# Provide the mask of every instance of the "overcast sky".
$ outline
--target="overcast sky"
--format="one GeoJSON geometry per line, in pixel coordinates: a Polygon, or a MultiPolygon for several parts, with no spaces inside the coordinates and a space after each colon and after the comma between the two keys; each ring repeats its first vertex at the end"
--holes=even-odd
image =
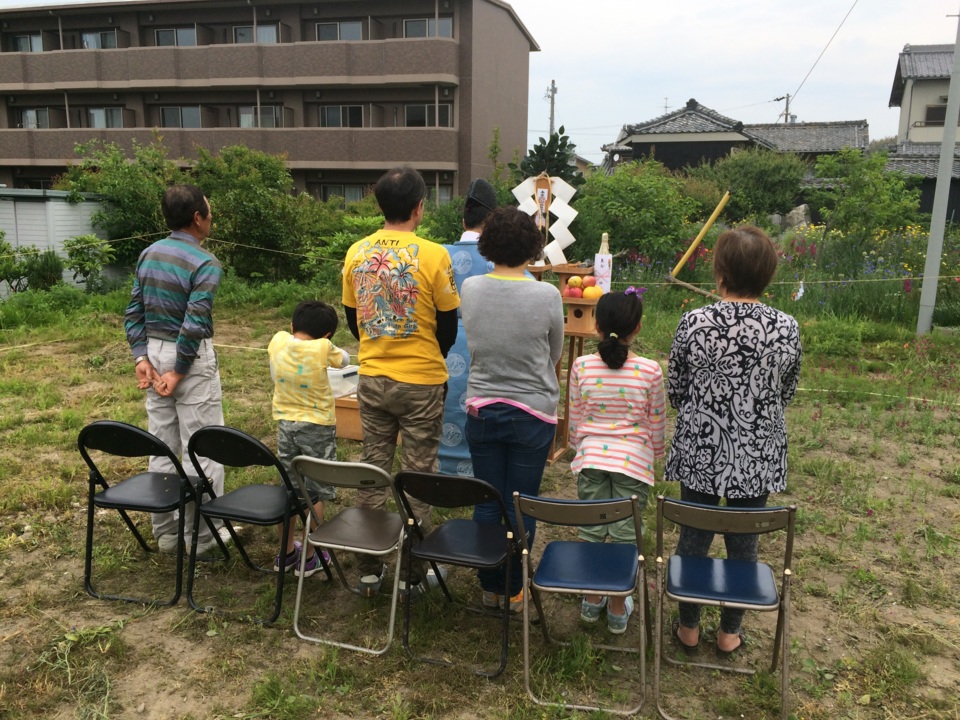
{"type": "MultiPolygon", "coordinates": [[[[509,0],[542,50],[530,56],[529,145],[548,133],[550,112],[546,92],[551,80],[556,80],[555,126],[564,126],[581,155],[596,163],[602,159],[601,145],[614,140],[622,125],[643,122],[680,107],[690,98],[729,117],[748,123],[776,122],[786,103],[773,100],[789,93],[796,121],[868,120],[871,140],[896,135],[899,109],[887,107],[899,52],[907,45],[955,43],[960,0],[642,0],[509,0]]],[[[0,0],[0,8],[53,4],[28,0],[0,0]]]]}
{"type": "Polygon", "coordinates": [[[556,81],[555,126],[564,125],[579,154],[596,163],[602,159],[601,145],[614,140],[622,125],[645,122],[682,106],[691,98],[724,115],[748,123],[773,123],[785,107],[773,99],[791,93],[791,112],[799,121],[868,120],[870,139],[897,135],[899,108],[887,108],[898,57],[905,44],[954,44],[960,0],[857,0],[689,0],[594,0],[510,0],[520,18],[542,49],[531,55],[529,114],[529,145],[549,132],[550,103],[544,97],[552,79],[556,81]],[[822,58],[804,82],[821,52],[822,58]]]}

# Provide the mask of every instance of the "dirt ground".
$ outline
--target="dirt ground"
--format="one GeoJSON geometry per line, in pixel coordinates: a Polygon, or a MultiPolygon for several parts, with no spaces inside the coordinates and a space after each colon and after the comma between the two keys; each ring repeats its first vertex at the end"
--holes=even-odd
{"type": "MultiPolygon", "coordinates": [[[[285,591],[283,615],[274,628],[191,612],[183,599],[172,609],[94,600],[83,589],[84,497],[80,488],[70,507],[57,514],[14,513],[0,518],[0,718],[142,718],[146,720],[209,718],[391,717],[510,718],[560,717],[564,714],[538,708],[524,698],[520,623],[512,622],[509,666],[500,678],[487,682],[458,667],[452,669],[408,661],[398,641],[384,658],[328,650],[298,639],[291,626],[296,582],[291,577],[285,591]]],[[[833,414],[820,407],[834,401],[800,393],[788,414],[792,445],[790,487],[777,501],[800,506],[791,615],[791,702],[793,715],[801,719],[960,718],[960,629],[958,625],[960,482],[957,429],[950,411],[933,412],[925,441],[918,434],[889,436],[878,431],[877,417],[837,405],[833,414]]],[[[682,718],[775,717],[779,692],[776,676],[745,679],[723,674],[667,669],[665,679],[674,713],[682,718]]],[[[496,656],[490,619],[448,612],[445,603],[429,600],[414,611],[418,639],[461,665],[496,656]]],[[[311,577],[305,605],[315,611],[310,627],[347,637],[372,635],[384,625],[383,599],[370,603],[311,577]]],[[[98,517],[108,528],[118,562],[107,575],[145,593],[163,593],[173,571],[169,558],[145,560],[113,517],[98,517]]],[[[589,686],[594,673],[604,678],[588,692],[624,700],[639,696],[637,659],[593,660],[567,670],[572,687],[589,686]]],[[[748,647],[734,663],[762,668],[768,661],[776,617],[773,613],[747,615],[748,647]]],[[[201,569],[202,578],[219,603],[240,601],[249,577],[201,569]]],[[[571,498],[577,492],[566,461],[548,468],[542,494],[571,498]]],[[[553,626],[566,636],[578,628],[576,602],[559,602],[547,608],[553,626]]],[[[450,582],[459,600],[476,604],[476,583],[467,571],[455,571],[450,582]]],[[[652,595],[654,502],[646,512],[648,583],[652,595]]],[[[58,467],[75,448],[41,448],[35,461],[58,467]]],[[[231,396],[235,405],[263,405],[267,396],[255,388],[231,396]]],[[[715,628],[715,615],[705,615],[703,647],[708,652],[715,628]]],[[[760,553],[773,559],[782,547],[782,540],[763,540],[760,553]]],[[[75,392],[109,394],[109,387],[84,382],[75,392]]],[[[655,717],[650,697],[651,661],[643,717],[655,717]]],[[[235,339],[225,334],[223,344],[251,337],[248,329],[237,330],[235,339]]],[[[558,535],[546,531],[538,534],[537,548],[558,535]]],[[[605,640],[605,629],[590,628],[590,640],[605,640]]],[[[263,544],[263,562],[272,557],[273,541],[263,544]]],[[[534,653],[543,653],[541,638],[533,636],[534,653]]],[[[273,428],[261,439],[274,446],[273,428]]],[[[327,510],[352,502],[346,495],[327,510]]],[[[677,541],[672,534],[666,544],[668,553],[677,541]]]]}

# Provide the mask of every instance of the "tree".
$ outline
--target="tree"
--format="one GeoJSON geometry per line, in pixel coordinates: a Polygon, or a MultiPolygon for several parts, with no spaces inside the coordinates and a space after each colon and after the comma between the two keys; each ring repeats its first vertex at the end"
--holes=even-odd
{"type": "Polygon", "coordinates": [[[209,196],[214,216],[214,226],[211,239],[218,242],[214,250],[221,262],[233,269],[239,277],[274,280],[295,278],[299,275],[305,235],[292,193],[293,181],[283,156],[274,156],[239,145],[222,148],[217,156],[204,149],[198,150],[198,158],[193,170],[194,182],[209,196]]]}
{"type": "Polygon", "coordinates": [[[731,197],[726,208],[727,215],[738,220],[743,220],[776,213],[786,213],[795,206],[800,195],[800,184],[808,168],[807,163],[793,153],[780,153],[760,148],[753,148],[733,153],[717,161],[713,166],[707,165],[687,170],[691,176],[713,180],[721,189],[730,191],[731,197]]]}
{"type": "Polygon", "coordinates": [[[512,162],[508,164],[516,184],[527,178],[537,176],[544,172],[553,177],[559,177],[575,188],[584,184],[585,180],[574,165],[576,144],[571,143],[562,126],[557,131],[550,135],[549,140],[541,137],[536,145],[531,148],[519,164],[512,162]]]}
{"type": "Polygon", "coordinates": [[[133,163],[118,145],[96,140],[76,145],[75,152],[82,157],[79,164],[71,166],[56,184],[57,189],[73,192],[77,201],[81,192],[97,193],[109,202],[92,216],[93,225],[105,233],[116,251],[116,261],[125,265],[133,265],[148,242],[167,232],[160,205],[164,191],[171,184],[187,181],[187,175],[170,159],[158,133],[150,145],[143,145],[133,142],[133,163]]]}
{"type": "Polygon", "coordinates": [[[693,202],[683,194],[683,185],[661,164],[653,159],[619,165],[612,174],[594,173],[588,178],[575,199],[575,206],[579,213],[573,227],[573,233],[580,241],[570,249],[576,254],[590,254],[598,247],[603,231],[609,234],[611,252],[634,250],[652,259],[668,259],[673,257],[685,238],[684,224],[693,206],[693,202]]]}
{"type": "Polygon", "coordinates": [[[911,224],[918,219],[920,192],[907,177],[900,173],[885,171],[887,153],[882,151],[864,155],[859,150],[848,148],[835,155],[821,155],[816,162],[816,174],[818,178],[829,181],[829,188],[813,193],[813,199],[826,221],[826,230],[837,230],[845,234],[849,240],[861,244],[881,230],[895,230],[911,224]]]}

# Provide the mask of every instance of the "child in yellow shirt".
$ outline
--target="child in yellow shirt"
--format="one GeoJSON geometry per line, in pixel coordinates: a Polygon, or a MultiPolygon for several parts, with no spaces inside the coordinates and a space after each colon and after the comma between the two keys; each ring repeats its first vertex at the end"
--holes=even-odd
{"type": "MultiPolygon", "coordinates": [[[[328,368],[339,368],[349,363],[349,354],[336,347],[330,339],[338,327],[338,315],[330,305],[316,299],[300,302],[293,313],[291,332],[279,331],[272,339],[268,347],[271,373],[274,383],[272,406],[274,419],[279,421],[278,436],[278,455],[288,474],[293,479],[292,460],[300,454],[336,461],[336,433],[335,400],[328,376],[328,368]]],[[[286,558],[277,556],[273,569],[278,572],[292,570],[299,577],[301,543],[295,542],[292,527],[286,539],[286,558]]],[[[318,518],[323,519],[324,500],[333,500],[336,496],[335,487],[305,479],[318,518]]],[[[310,545],[303,575],[308,578],[322,567],[317,556],[310,545]]]]}

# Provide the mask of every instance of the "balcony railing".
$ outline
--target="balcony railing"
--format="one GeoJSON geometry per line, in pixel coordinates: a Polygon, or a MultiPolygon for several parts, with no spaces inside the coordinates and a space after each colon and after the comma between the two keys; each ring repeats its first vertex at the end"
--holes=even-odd
{"type": "MultiPolygon", "coordinates": [[[[252,149],[272,154],[286,154],[288,163],[295,167],[377,168],[402,163],[451,167],[458,162],[458,131],[448,128],[373,128],[351,129],[303,128],[280,129],[212,128],[208,129],[160,129],[159,133],[170,157],[194,158],[199,147],[215,152],[226,146],[242,144],[252,149]]],[[[101,130],[89,129],[0,130],[0,156],[8,164],[62,165],[79,159],[74,152],[75,144],[97,139],[116,144],[132,155],[133,142],[143,145],[151,143],[155,137],[153,128],[101,130]]]]}
{"type": "Polygon", "coordinates": [[[206,87],[255,84],[291,87],[327,85],[349,85],[356,82],[405,85],[432,82],[458,83],[459,74],[459,45],[446,37],[413,40],[401,39],[347,43],[308,42],[272,45],[215,45],[192,47],[147,47],[93,51],[57,51],[38,53],[0,53],[0,93],[47,90],[206,87]]]}

